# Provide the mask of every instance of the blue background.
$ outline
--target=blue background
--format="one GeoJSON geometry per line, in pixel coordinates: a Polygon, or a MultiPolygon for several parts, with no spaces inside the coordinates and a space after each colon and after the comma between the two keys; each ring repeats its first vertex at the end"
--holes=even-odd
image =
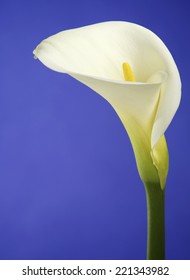
{"type": "Polygon", "coordinates": [[[91,90],[68,76],[51,71],[33,59],[32,51],[40,41],[58,31],[109,20],[122,20],[138,23],[154,31],[165,43],[172,53],[179,68],[183,84],[183,98],[178,112],[166,133],[170,156],[170,167],[166,192],[166,247],[168,259],[190,259],[190,196],[189,173],[190,142],[189,123],[190,86],[189,71],[189,39],[188,32],[190,23],[188,11],[188,1],[169,1],[115,0],[77,1],[55,0],[11,1],[5,0],[0,3],[0,24],[1,28],[0,61],[0,259],[146,259],[146,205],[144,188],[138,175],[130,142],[122,124],[109,104],[91,90]]]}

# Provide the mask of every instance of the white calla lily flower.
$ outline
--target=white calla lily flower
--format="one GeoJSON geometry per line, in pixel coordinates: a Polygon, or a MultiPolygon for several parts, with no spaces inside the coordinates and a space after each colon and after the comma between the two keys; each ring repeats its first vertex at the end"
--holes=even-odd
{"type": "Polygon", "coordinates": [[[181,94],[181,85],[179,73],[175,63],[169,51],[162,41],[151,31],[143,27],[136,24],[125,22],[106,22],[60,32],[46,39],[40,43],[34,51],[34,55],[44,64],[51,69],[59,72],[66,73],[88,86],[107,100],[113,107],[119,116],[127,131],[131,141],[135,155],[138,169],[140,176],[144,183],[159,183],[162,189],[164,188],[168,170],[168,152],[164,134],[174,115],[179,105],[181,94]]]}

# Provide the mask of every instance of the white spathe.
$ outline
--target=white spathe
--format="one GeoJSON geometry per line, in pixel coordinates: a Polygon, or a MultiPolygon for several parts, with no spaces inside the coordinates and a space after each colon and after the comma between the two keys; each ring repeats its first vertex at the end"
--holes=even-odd
{"type": "MultiPolygon", "coordinates": [[[[165,158],[168,163],[168,156],[162,155],[162,150],[167,151],[167,147],[161,148],[166,145],[163,135],[171,121],[179,105],[181,94],[181,85],[179,73],[175,63],[169,51],[162,41],[151,31],[143,27],[136,24],[125,22],[106,22],[60,32],[46,39],[40,43],[34,51],[34,55],[44,64],[53,70],[64,73],[67,73],[88,86],[105,98],[113,107],[119,116],[125,127],[131,140],[135,154],[140,175],[143,181],[151,181],[151,176],[144,176],[143,165],[149,166],[148,171],[154,173],[152,166],[159,171],[166,168],[167,164],[162,162],[161,158],[165,158]],[[125,62],[129,63],[135,76],[136,82],[130,82],[124,81],[122,65],[125,62]],[[146,158],[149,153],[150,159],[146,158]]],[[[165,185],[165,177],[161,181],[161,185],[165,185]]]]}

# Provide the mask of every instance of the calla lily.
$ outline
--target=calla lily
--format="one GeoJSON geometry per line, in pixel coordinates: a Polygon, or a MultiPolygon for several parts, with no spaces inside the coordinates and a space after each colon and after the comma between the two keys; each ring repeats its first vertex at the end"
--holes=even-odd
{"type": "Polygon", "coordinates": [[[174,115],[178,107],[180,100],[181,86],[179,74],[173,58],[164,43],[153,33],[149,30],[136,24],[125,22],[106,22],[60,32],[48,38],[41,42],[34,51],[34,55],[44,64],[53,70],[68,74],[85,84],[101,95],[111,104],[119,116],[127,131],[133,147],[140,176],[143,182],[160,182],[161,187],[164,188],[168,169],[168,156],[167,147],[164,134],[174,115]],[[130,75],[135,76],[135,81],[130,79],[130,75]],[[128,67],[121,68],[125,62],[128,67]],[[129,68],[131,72],[127,74],[129,68]]]}
{"type": "MultiPolygon", "coordinates": [[[[33,52],[35,56],[45,65],[51,69],[62,73],[66,73],[88,86],[108,101],[112,106],[118,115],[127,131],[132,144],[140,177],[150,191],[159,189],[163,191],[165,186],[168,169],[168,153],[167,146],[164,134],[170,123],[179,105],[181,94],[181,85],[179,73],[175,63],[169,51],[162,41],[151,31],[143,27],[136,24],[125,22],[106,22],[60,32],[42,41],[33,52]]],[[[158,204],[158,208],[163,206],[162,192],[159,191],[160,201],[158,204]]],[[[156,227],[152,226],[157,233],[156,227]]]]}

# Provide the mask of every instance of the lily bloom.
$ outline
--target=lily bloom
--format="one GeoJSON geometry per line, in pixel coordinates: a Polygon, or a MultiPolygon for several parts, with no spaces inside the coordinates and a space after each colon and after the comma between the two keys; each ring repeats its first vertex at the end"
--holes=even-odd
{"type": "Polygon", "coordinates": [[[110,103],[118,115],[127,131],[132,144],[140,177],[144,183],[159,183],[162,189],[164,188],[168,171],[168,152],[164,134],[172,119],[179,105],[181,93],[181,85],[179,73],[175,63],[169,51],[162,41],[151,31],[139,25],[127,22],[105,22],[79,28],[64,31],[56,34],[42,41],[33,52],[35,56],[45,65],[51,69],[62,73],[66,73],[88,86],[103,97],[110,103]]]}

